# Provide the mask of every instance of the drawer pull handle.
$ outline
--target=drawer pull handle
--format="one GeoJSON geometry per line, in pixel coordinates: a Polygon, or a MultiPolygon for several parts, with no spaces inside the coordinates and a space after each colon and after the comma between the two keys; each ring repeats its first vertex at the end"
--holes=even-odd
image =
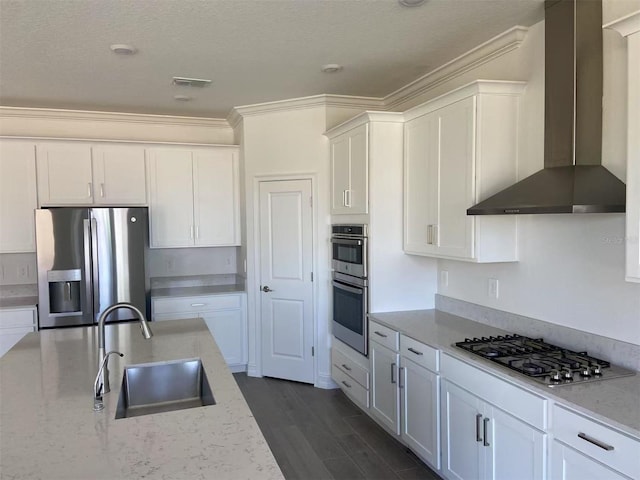
{"type": "Polygon", "coordinates": [[[351,386],[348,382],[344,381],[340,382],[348,388],[351,388],[351,386]]]}
{"type": "Polygon", "coordinates": [[[409,351],[417,355],[423,355],[423,352],[418,351],[410,347],[409,346],[408,351],[409,351]]]}
{"type": "Polygon", "coordinates": [[[480,426],[481,420],[483,416],[482,414],[477,414],[476,417],[476,441],[478,442],[482,442],[483,439],[482,438],[480,434],[480,426]]]}
{"type": "Polygon", "coordinates": [[[387,338],[387,335],[382,333],[378,331],[374,331],[375,334],[381,337],[386,338],[387,338]]]}
{"type": "Polygon", "coordinates": [[[353,370],[345,364],[344,363],[341,365],[345,370],[349,371],[353,370]]]}
{"type": "Polygon", "coordinates": [[[483,421],[483,428],[484,440],[483,445],[488,447],[490,445],[488,441],[488,424],[490,420],[489,418],[484,418],[483,421]]]}
{"type": "Polygon", "coordinates": [[[610,445],[604,443],[584,433],[580,432],[577,436],[582,439],[599,447],[607,451],[613,451],[614,447],[610,445]]]}
{"type": "Polygon", "coordinates": [[[199,307],[204,306],[207,304],[203,303],[193,303],[192,302],[191,307],[199,307]]]}

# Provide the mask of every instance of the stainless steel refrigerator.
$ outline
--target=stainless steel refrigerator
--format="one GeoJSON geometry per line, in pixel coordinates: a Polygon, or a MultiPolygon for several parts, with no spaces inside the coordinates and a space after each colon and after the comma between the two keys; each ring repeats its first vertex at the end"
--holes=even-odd
{"type": "MultiPolygon", "coordinates": [[[[39,310],[39,327],[44,328],[95,324],[103,311],[112,304],[119,302],[130,302],[149,316],[150,305],[149,294],[149,279],[144,265],[148,249],[148,211],[145,207],[127,208],[84,208],[58,207],[60,208],[39,209],[35,211],[38,274],[39,310]]],[[[118,309],[107,318],[106,322],[125,321],[135,319],[129,309],[118,309]]]]}

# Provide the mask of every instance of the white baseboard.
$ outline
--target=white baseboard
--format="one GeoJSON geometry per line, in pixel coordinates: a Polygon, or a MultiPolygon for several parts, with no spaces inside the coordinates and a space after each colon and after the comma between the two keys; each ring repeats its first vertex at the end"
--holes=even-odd
{"type": "Polygon", "coordinates": [[[315,388],[330,389],[334,389],[339,387],[331,378],[330,374],[318,374],[315,384],[315,388]]]}
{"type": "Polygon", "coordinates": [[[250,363],[247,367],[246,371],[248,376],[253,377],[262,377],[261,373],[258,369],[256,365],[251,365],[250,363]]]}
{"type": "Polygon", "coordinates": [[[247,365],[245,364],[233,364],[235,365],[230,365],[228,366],[229,370],[233,373],[246,372],[247,370],[247,365]]]}

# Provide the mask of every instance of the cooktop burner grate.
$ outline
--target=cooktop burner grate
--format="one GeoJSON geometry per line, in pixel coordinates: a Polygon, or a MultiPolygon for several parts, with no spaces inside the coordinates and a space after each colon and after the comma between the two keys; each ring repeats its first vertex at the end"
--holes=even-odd
{"type": "Polygon", "coordinates": [[[635,375],[634,371],[611,365],[608,361],[591,356],[586,352],[577,352],[544,342],[543,338],[535,339],[518,335],[505,335],[468,339],[462,342],[457,342],[455,346],[516,371],[550,387],[595,381],[631,375],[635,375]]]}

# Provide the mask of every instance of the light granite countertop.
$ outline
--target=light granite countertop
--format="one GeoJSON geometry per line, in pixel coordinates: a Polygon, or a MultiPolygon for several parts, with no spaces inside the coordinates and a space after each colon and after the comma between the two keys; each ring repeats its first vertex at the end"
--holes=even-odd
{"type": "Polygon", "coordinates": [[[395,312],[370,314],[369,318],[410,337],[487,371],[562,404],[600,420],[640,440],[640,375],[607,380],[579,385],[551,388],[540,385],[511,370],[455,347],[454,343],[469,338],[496,335],[503,335],[509,332],[437,310],[421,310],[417,311],[395,312]]]}
{"type": "Polygon", "coordinates": [[[194,286],[169,287],[157,288],[152,288],[150,294],[152,298],[171,297],[182,297],[206,295],[237,293],[244,293],[245,290],[243,285],[230,284],[232,285],[216,285],[194,286]]]}
{"type": "Polygon", "coordinates": [[[0,472],[3,479],[129,479],[134,478],[167,479],[187,478],[200,479],[283,479],[282,474],[259,428],[205,323],[200,318],[151,323],[154,338],[144,341],[137,323],[108,324],[106,331],[106,348],[124,352],[124,358],[112,356],[110,362],[111,392],[104,396],[105,410],[93,412],[92,388],[97,368],[97,327],[84,327],[49,330],[29,334],[0,360],[0,472]],[[115,412],[125,365],[195,357],[201,357],[217,405],[116,420],[115,412]]]}

